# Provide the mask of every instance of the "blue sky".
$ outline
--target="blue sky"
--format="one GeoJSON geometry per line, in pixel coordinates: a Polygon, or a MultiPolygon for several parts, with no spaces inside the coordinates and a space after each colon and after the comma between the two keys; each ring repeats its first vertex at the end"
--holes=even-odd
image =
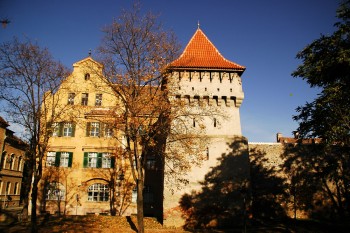
{"type": "MultiPolygon", "coordinates": [[[[291,77],[291,73],[295,70],[300,62],[295,57],[298,52],[322,34],[329,35],[334,31],[333,25],[337,21],[336,10],[339,4],[338,0],[200,0],[141,0],[142,10],[159,14],[159,19],[166,28],[174,31],[183,47],[187,44],[197,28],[198,20],[202,30],[214,44],[224,57],[247,68],[242,77],[245,99],[241,107],[241,115],[242,133],[252,142],[274,142],[276,133],[280,132],[286,136],[291,136],[293,131],[297,128],[297,123],[292,120],[292,116],[296,114],[295,108],[316,97],[318,91],[309,88],[305,81],[291,77]]],[[[130,8],[132,1],[118,0],[0,0],[0,19],[7,18],[12,22],[5,28],[0,28],[0,43],[12,39],[14,35],[20,38],[27,37],[38,42],[42,46],[48,48],[55,58],[71,69],[73,63],[86,57],[90,48],[93,53],[100,43],[102,36],[101,27],[111,24],[112,20],[118,16],[122,8],[130,8]]]]}

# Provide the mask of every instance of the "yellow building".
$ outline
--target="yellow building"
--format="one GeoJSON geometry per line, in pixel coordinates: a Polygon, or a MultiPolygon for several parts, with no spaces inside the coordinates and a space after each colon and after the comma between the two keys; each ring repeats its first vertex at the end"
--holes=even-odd
{"type": "Polygon", "coordinates": [[[0,171],[0,207],[4,208],[11,207],[18,207],[20,204],[20,196],[23,173],[24,164],[25,152],[27,146],[24,142],[14,135],[14,132],[7,128],[10,125],[0,116],[0,146],[1,150],[0,171]]]}
{"type": "Polygon", "coordinates": [[[102,66],[90,57],[73,64],[73,73],[63,81],[58,91],[50,98],[55,100],[55,104],[51,104],[50,108],[56,111],[54,119],[46,119],[51,123],[52,136],[50,137],[47,155],[45,161],[43,176],[40,185],[43,194],[39,197],[39,211],[70,214],[109,213],[112,208],[115,213],[130,214],[133,210],[134,204],[131,178],[128,172],[128,164],[121,153],[123,138],[116,129],[116,117],[111,117],[111,112],[115,113],[118,105],[108,85],[101,80],[102,66]]]}

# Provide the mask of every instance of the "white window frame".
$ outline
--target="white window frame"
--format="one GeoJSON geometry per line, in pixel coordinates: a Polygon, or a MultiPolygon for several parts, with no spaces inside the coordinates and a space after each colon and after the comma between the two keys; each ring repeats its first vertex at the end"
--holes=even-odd
{"type": "Polygon", "coordinates": [[[50,166],[55,166],[56,156],[56,152],[53,152],[51,151],[47,153],[46,164],[46,166],[52,167],[50,166]]]}
{"type": "Polygon", "coordinates": [[[68,167],[69,165],[69,152],[61,152],[60,159],[60,165],[58,166],[63,167],[68,167]]]}
{"type": "Polygon", "coordinates": [[[65,122],[63,125],[63,136],[66,137],[72,137],[73,135],[73,124],[70,122],[65,122]]]}
{"type": "Polygon", "coordinates": [[[100,123],[98,122],[91,122],[90,135],[92,137],[99,137],[100,133],[100,123]]]}
{"type": "Polygon", "coordinates": [[[111,157],[110,153],[102,153],[102,163],[101,167],[104,168],[111,168],[111,157]]]}
{"type": "Polygon", "coordinates": [[[109,201],[109,188],[107,184],[97,183],[95,183],[88,187],[88,201],[97,202],[105,202],[109,201]]]}
{"type": "Polygon", "coordinates": [[[88,162],[87,166],[91,168],[95,168],[97,167],[98,153],[94,152],[89,152],[88,155],[88,162]]]}

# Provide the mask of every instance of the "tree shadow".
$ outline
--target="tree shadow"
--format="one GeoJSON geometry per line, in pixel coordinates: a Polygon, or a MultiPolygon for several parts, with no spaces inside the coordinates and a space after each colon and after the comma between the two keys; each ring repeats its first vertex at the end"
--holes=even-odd
{"type": "Polygon", "coordinates": [[[309,218],[323,220],[340,220],[349,218],[350,208],[348,203],[349,199],[349,178],[350,171],[349,166],[350,162],[349,149],[335,146],[327,147],[321,144],[313,143],[308,144],[287,145],[283,156],[285,161],[283,165],[284,172],[290,177],[291,194],[294,201],[294,211],[304,211],[306,216],[309,218]]]}
{"type": "Polygon", "coordinates": [[[249,153],[250,159],[251,179],[252,201],[252,217],[256,220],[268,220],[285,219],[287,215],[285,208],[287,204],[287,199],[288,195],[287,190],[287,179],[281,175],[281,171],[279,166],[273,165],[267,166],[268,160],[266,152],[256,148],[252,148],[249,153]]]}
{"type": "Polygon", "coordinates": [[[231,152],[227,154],[223,154],[218,160],[218,165],[210,170],[205,176],[205,180],[200,183],[202,187],[200,191],[192,191],[192,193],[183,195],[180,201],[180,206],[183,211],[185,219],[185,229],[214,228],[231,228],[244,225],[247,215],[247,211],[250,200],[250,194],[249,163],[247,141],[244,137],[237,137],[230,146],[231,152]]]}
{"type": "Polygon", "coordinates": [[[135,230],[133,231],[138,232],[138,230],[134,222],[132,221],[131,216],[126,216],[126,219],[130,226],[132,230],[135,230]]]}

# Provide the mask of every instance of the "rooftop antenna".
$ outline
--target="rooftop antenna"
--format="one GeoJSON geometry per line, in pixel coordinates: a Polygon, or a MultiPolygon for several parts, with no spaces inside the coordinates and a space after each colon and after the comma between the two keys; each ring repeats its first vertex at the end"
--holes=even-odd
{"type": "Polygon", "coordinates": [[[198,19],[197,27],[198,25],[198,29],[200,29],[200,24],[198,19]]]}
{"type": "Polygon", "coordinates": [[[91,49],[89,49],[89,53],[88,54],[90,58],[91,56],[91,49]]]}

